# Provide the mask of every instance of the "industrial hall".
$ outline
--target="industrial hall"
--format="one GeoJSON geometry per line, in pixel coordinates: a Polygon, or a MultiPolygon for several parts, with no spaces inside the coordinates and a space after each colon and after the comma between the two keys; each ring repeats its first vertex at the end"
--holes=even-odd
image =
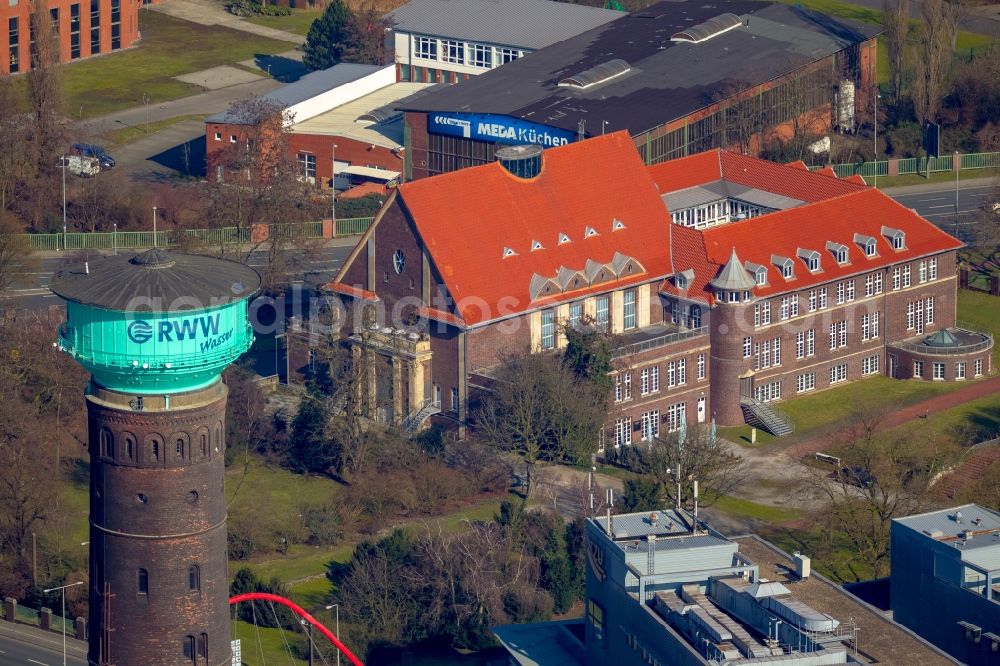
{"type": "Polygon", "coordinates": [[[802,163],[782,165],[718,149],[647,167],[628,132],[621,131],[549,149],[527,146],[502,149],[496,162],[399,185],[326,290],[351,312],[366,307],[367,317],[344,322],[355,346],[374,357],[371,419],[415,429],[430,422],[466,427],[469,407],[505,354],[554,353],[566,345],[564,326],[593,325],[608,331],[614,344],[614,413],[605,433],[605,445],[622,446],[712,419],[722,426],[751,422],[780,436],[789,425],[771,405],[785,398],[878,374],[914,381],[970,381],[991,373],[992,337],[956,323],[956,251],[962,243],[856,177],[838,179],[830,168],[811,173],[802,163]]]}

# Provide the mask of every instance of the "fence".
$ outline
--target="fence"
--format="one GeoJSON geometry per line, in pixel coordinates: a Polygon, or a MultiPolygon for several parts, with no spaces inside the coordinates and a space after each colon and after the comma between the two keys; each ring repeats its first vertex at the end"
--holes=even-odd
{"type": "MultiPolygon", "coordinates": [[[[939,172],[950,172],[954,170],[954,155],[947,155],[936,158],[918,157],[832,165],[838,178],[854,175],[859,175],[865,178],[876,176],[919,174],[939,172]]],[[[966,170],[992,168],[1000,168],[1000,152],[984,153],[960,154],[959,170],[966,170]]],[[[810,170],[817,170],[825,167],[815,166],[810,170]]]]}
{"type": "MultiPolygon", "coordinates": [[[[86,250],[141,249],[155,246],[166,247],[191,244],[196,245],[215,246],[250,243],[260,238],[324,238],[324,223],[320,221],[269,225],[267,232],[259,235],[253,227],[226,227],[214,229],[195,229],[155,232],[149,231],[77,232],[47,234],[18,234],[19,245],[33,251],[76,250],[86,250]]],[[[336,236],[341,237],[363,234],[373,221],[374,217],[336,219],[336,236]]]]}

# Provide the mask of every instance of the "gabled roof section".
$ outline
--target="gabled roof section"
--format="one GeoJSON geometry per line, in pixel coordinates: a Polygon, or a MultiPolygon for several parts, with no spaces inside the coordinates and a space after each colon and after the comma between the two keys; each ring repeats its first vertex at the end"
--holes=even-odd
{"type": "Polygon", "coordinates": [[[710,303],[714,303],[714,294],[709,287],[709,281],[719,272],[720,264],[711,261],[707,254],[702,233],[692,228],[674,225],[671,229],[671,240],[674,266],[680,275],[691,276],[686,289],[680,289],[670,280],[664,280],[659,287],[659,292],[669,296],[710,303]]]}
{"type": "Polygon", "coordinates": [[[396,189],[463,320],[471,326],[538,306],[537,298],[547,284],[558,284],[560,267],[577,272],[588,280],[613,264],[632,272],[609,271],[614,277],[609,282],[583,285],[580,289],[551,294],[553,303],[595,291],[605,291],[666,276],[670,273],[670,218],[627,132],[619,132],[543,151],[542,173],[530,180],[515,178],[496,162],[402,184],[396,189]],[[561,233],[582,240],[587,226],[599,231],[611,229],[616,218],[624,227],[601,237],[601,242],[554,243],[561,233]],[[530,252],[535,239],[549,239],[543,251],[530,252]],[[580,169],[579,164],[602,164],[602,169],[580,169]],[[505,246],[518,254],[501,260],[505,246]]]}
{"type": "Polygon", "coordinates": [[[831,199],[709,229],[702,232],[709,262],[722,263],[734,249],[743,259],[756,263],[776,263],[778,258],[797,257],[799,248],[822,247],[823,239],[828,237],[845,239],[852,238],[856,233],[876,237],[878,253],[871,257],[854,255],[850,264],[839,265],[829,261],[823,263],[823,270],[812,273],[806,270],[795,270],[795,282],[787,282],[779,276],[770,281],[768,285],[756,287],[757,296],[766,296],[829,281],[915,258],[959,248],[961,243],[912,211],[873,188],[863,188],[856,192],[831,199]],[[906,233],[907,245],[903,250],[890,251],[889,240],[880,234],[880,226],[887,223],[906,233]]]}

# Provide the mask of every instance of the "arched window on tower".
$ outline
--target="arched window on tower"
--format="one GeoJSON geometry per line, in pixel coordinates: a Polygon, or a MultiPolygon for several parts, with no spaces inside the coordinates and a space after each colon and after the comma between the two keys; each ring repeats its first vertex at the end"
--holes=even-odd
{"type": "Polygon", "coordinates": [[[175,444],[175,449],[176,455],[178,460],[183,460],[185,456],[185,442],[183,438],[177,437],[175,444]]]}
{"type": "Polygon", "coordinates": [[[203,458],[208,458],[208,437],[207,432],[203,432],[200,434],[201,454],[203,458]]]}
{"type": "Polygon", "coordinates": [[[208,656],[208,633],[201,633],[198,642],[198,653],[199,657],[203,658],[207,664],[208,656]]]}
{"type": "Polygon", "coordinates": [[[201,587],[200,578],[200,567],[197,565],[190,565],[188,570],[189,586],[189,591],[200,591],[201,587]]]}
{"type": "Polygon", "coordinates": [[[150,462],[154,463],[159,462],[160,458],[160,444],[158,440],[152,440],[150,447],[150,462]]]}
{"type": "Polygon", "coordinates": [[[145,599],[148,595],[149,585],[147,569],[139,568],[137,572],[137,593],[141,599],[145,599]]]}
{"type": "Polygon", "coordinates": [[[134,462],[135,450],[135,437],[130,433],[125,433],[123,437],[125,444],[125,454],[128,461],[134,462]]]}
{"type": "Polygon", "coordinates": [[[183,640],[183,655],[186,660],[190,660],[191,663],[195,663],[195,640],[194,636],[186,636],[183,640]]]}
{"type": "Polygon", "coordinates": [[[100,456],[103,458],[107,458],[114,459],[115,455],[114,450],[114,439],[112,433],[106,429],[102,429],[99,436],[100,444],[100,456]]]}

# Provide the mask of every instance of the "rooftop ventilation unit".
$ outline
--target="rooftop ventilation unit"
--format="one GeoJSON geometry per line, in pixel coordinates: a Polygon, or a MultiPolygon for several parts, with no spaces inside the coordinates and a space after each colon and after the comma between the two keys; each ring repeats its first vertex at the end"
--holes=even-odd
{"type": "Polygon", "coordinates": [[[558,81],[558,86],[580,89],[586,89],[605,82],[629,72],[631,68],[628,63],[620,59],[613,59],[558,81]]]}
{"type": "Polygon", "coordinates": [[[709,40],[742,25],[744,21],[738,16],[731,13],[725,13],[718,16],[674,34],[671,38],[671,42],[682,42],[698,44],[709,40]]]}

